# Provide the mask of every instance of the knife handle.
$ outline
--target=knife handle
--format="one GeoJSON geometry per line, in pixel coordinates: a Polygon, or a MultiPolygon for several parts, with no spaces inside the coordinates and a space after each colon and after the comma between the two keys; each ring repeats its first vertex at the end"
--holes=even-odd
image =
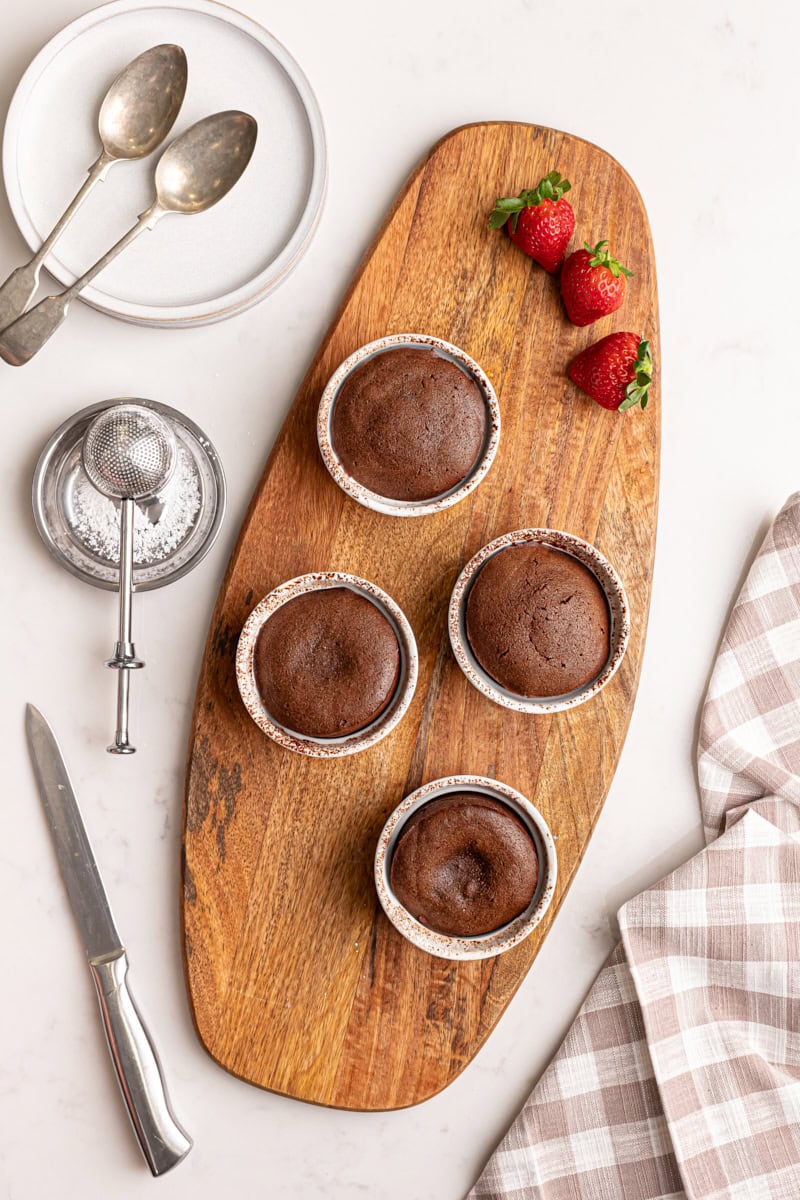
{"type": "Polygon", "coordinates": [[[191,1148],[192,1142],[173,1114],[157,1054],[127,984],[128,961],[125,952],[113,959],[89,962],[97,993],[109,1048],[120,1086],[137,1139],[152,1174],[157,1177],[178,1164],[191,1148]]]}

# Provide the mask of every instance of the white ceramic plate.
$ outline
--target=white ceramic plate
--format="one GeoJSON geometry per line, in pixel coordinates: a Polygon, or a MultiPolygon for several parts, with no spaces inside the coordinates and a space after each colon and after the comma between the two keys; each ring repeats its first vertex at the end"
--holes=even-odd
{"type": "MultiPolygon", "coordinates": [[[[135,56],[155,44],[172,41],[184,47],[188,61],[188,85],[184,104],[167,142],[203,116],[230,108],[252,113],[259,125],[258,142],[249,167],[232,192],[211,211],[190,217],[170,215],[122,254],[81,296],[92,307],[133,322],[166,326],[204,324],[224,319],[257,303],[284,280],[309,244],[320,215],[326,184],[326,147],[320,110],[307,79],[289,52],[256,22],[212,0],[179,0],[149,4],[144,0],[114,0],[69,24],[40,51],[23,76],[8,111],[3,146],[3,173],[11,209],[27,245],[36,250],[81,183],[100,150],[96,124],[100,102],[113,78],[135,56]]],[[[161,148],[144,161],[118,163],[93,191],[45,263],[49,273],[67,286],[118,239],[152,200],[154,170],[161,148]]]]}

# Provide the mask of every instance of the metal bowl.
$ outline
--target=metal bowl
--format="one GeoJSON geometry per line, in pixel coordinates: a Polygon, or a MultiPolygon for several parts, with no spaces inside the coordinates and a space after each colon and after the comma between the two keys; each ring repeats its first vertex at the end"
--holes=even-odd
{"type": "MultiPolygon", "coordinates": [[[[88,537],[79,518],[77,499],[89,482],[81,462],[81,447],[86,430],[97,413],[124,400],[118,398],[93,404],[70,417],[54,433],[42,451],[34,473],[32,495],[34,519],[41,538],[53,557],[73,575],[92,585],[113,591],[118,590],[119,567],[116,553],[102,554],[95,539],[88,537]]],[[[136,591],[148,591],[165,585],[187,574],[207,555],[219,532],[226,507],[226,484],[221,462],[213,445],[198,426],[178,410],[152,400],[126,397],[124,401],[151,408],[167,420],[175,435],[179,453],[183,458],[199,492],[199,505],[193,518],[177,531],[170,547],[160,556],[143,561],[134,559],[133,583],[136,591]]],[[[162,497],[156,497],[144,506],[151,520],[169,520],[169,512],[162,497]]]]}

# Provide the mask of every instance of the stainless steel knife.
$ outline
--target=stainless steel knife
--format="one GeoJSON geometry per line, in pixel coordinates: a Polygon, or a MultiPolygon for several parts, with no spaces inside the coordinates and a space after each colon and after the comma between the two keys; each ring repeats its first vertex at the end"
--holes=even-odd
{"type": "Polygon", "coordinates": [[[162,1175],[183,1160],[193,1144],[172,1111],[157,1054],[127,985],[128,959],[117,930],[60,749],[46,719],[29,703],[26,710],[26,733],[38,785],[68,896],[81,932],[97,994],[110,1053],[131,1121],[142,1151],[153,1176],[162,1175]]]}

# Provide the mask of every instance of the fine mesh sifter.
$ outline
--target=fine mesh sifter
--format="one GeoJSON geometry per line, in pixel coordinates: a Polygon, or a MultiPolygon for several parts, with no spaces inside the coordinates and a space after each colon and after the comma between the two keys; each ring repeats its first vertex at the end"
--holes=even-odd
{"type": "Polygon", "coordinates": [[[215,448],[200,428],[178,410],[145,398],[125,398],[97,403],[73,415],[54,432],[40,455],[33,481],[33,509],[38,531],[51,555],[72,574],[94,586],[120,591],[120,625],[117,644],[108,665],[118,670],[118,729],[110,753],[132,753],[127,728],[129,672],[141,666],[130,636],[130,590],[138,592],[161,587],[187,574],[204,558],[215,541],[224,516],[226,495],[224,474],[215,448]],[[132,542],[132,570],[128,569],[128,543],[132,542]],[[126,510],[134,519],[124,521],[126,510]]]}
{"type": "Polygon", "coordinates": [[[134,403],[122,403],[108,408],[96,417],[85,434],[82,451],[84,468],[95,487],[106,495],[120,499],[142,500],[158,495],[174,472],[176,453],[175,438],[167,422],[155,412],[134,403]]]}
{"type": "Polygon", "coordinates": [[[129,704],[130,670],[142,668],[145,663],[136,656],[131,630],[133,583],[134,508],[136,502],[157,497],[171,479],[176,463],[176,443],[171,429],[164,419],[153,411],[138,405],[122,403],[111,407],[98,415],[87,430],[82,447],[83,466],[92,484],[103,496],[121,501],[119,556],[119,629],[114,654],[105,665],[118,671],[116,731],[114,741],[108,748],[110,753],[127,754],[135,751],[129,740],[129,704]]]}
{"type": "Polygon", "coordinates": [[[155,497],[166,487],[174,472],[176,451],[174,433],[160,415],[136,404],[115,404],[91,422],[83,442],[83,466],[96,490],[111,499],[120,500],[120,609],[119,632],[113,656],[105,664],[120,673],[116,682],[116,731],[113,744],[108,747],[110,754],[133,754],[135,748],[128,737],[128,705],[130,701],[131,678],[129,672],[144,666],[143,659],[138,659],[131,635],[131,612],[133,604],[133,519],[134,503],[155,497]]]}

